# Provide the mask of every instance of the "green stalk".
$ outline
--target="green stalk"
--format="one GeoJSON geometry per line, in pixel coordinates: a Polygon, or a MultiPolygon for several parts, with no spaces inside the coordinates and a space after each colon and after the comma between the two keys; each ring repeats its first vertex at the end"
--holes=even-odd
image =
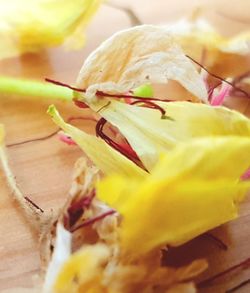
{"type": "Polygon", "coordinates": [[[54,99],[58,100],[71,101],[73,98],[73,91],[70,89],[52,84],[49,83],[30,80],[21,79],[9,77],[0,76],[0,100],[3,94],[8,95],[18,96],[22,96],[26,98],[31,98],[37,100],[42,99],[40,98],[47,99],[54,99]]]}

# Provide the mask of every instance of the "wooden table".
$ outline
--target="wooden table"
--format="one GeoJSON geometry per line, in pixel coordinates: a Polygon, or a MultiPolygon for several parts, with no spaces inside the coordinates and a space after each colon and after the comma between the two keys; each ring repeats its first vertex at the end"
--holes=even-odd
{"type": "MultiPolygon", "coordinates": [[[[46,210],[59,207],[64,201],[71,183],[72,168],[75,161],[83,153],[76,147],[65,146],[54,137],[47,140],[8,148],[9,161],[19,186],[22,191],[46,210]]],[[[0,73],[12,76],[33,78],[43,80],[46,76],[70,83],[74,82],[85,57],[102,41],[118,30],[130,26],[129,18],[123,11],[103,5],[87,29],[87,44],[85,48],[76,52],[68,52],[61,48],[50,49],[37,55],[29,54],[0,62],[0,73]]],[[[15,203],[13,202],[3,174],[0,173],[0,283],[0,290],[21,286],[28,287],[32,285],[32,276],[39,271],[39,261],[37,245],[37,236],[33,234],[15,203]]],[[[229,247],[228,251],[220,250],[214,242],[203,236],[177,249],[173,250],[167,258],[167,262],[171,265],[177,265],[199,257],[206,257],[209,261],[210,266],[208,270],[202,277],[204,279],[242,261],[250,256],[250,199],[242,205],[240,218],[229,224],[214,230],[213,233],[225,241],[229,247]]],[[[188,14],[197,5],[205,5],[210,10],[205,10],[209,18],[224,34],[233,34],[249,27],[250,20],[249,16],[250,0],[236,1],[202,1],[130,0],[115,2],[132,8],[143,23],[164,23],[188,14]],[[238,21],[232,21],[232,17],[238,21]]],[[[53,132],[56,128],[46,113],[47,108],[51,101],[39,101],[35,102],[19,99],[13,100],[0,98],[0,122],[5,124],[7,134],[6,143],[12,143],[42,136],[53,132]]],[[[248,278],[250,274],[250,270],[247,269],[220,279],[208,288],[200,290],[200,292],[222,292],[248,278]]],[[[71,105],[57,102],[57,106],[65,117],[70,116],[80,112],[71,105]]],[[[244,111],[248,111],[248,103],[244,101],[237,105],[244,111]]],[[[250,286],[245,286],[240,292],[250,292],[250,286]]]]}

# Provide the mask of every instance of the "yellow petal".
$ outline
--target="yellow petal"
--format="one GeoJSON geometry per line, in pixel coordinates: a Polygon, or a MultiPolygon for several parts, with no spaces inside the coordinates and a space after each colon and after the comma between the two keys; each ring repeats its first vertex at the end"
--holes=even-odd
{"type": "MultiPolygon", "coordinates": [[[[121,227],[121,239],[124,250],[136,256],[166,244],[171,245],[180,245],[199,235],[236,217],[237,213],[237,202],[250,186],[250,183],[239,182],[240,175],[250,166],[249,154],[250,148],[250,139],[245,137],[219,137],[214,139],[208,138],[194,140],[180,145],[171,151],[167,155],[163,156],[151,175],[142,180],[135,180],[132,184],[133,190],[121,182],[127,178],[120,179],[119,187],[125,186],[123,191],[120,187],[118,197],[113,197],[112,184],[112,177],[107,179],[111,184],[99,182],[98,197],[118,210],[124,218],[121,227]]],[[[113,180],[118,179],[114,176],[113,180]]]]}
{"type": "Polygon", "coordinates": [[[218,180],[229,180],[234,183],[238,181],[242,174],[248,169],[250,160],[248,160],[246,155],[249,150],[250,137],[226,136],[225,137],[221,137],[194,139],[187,143],[180,144],[172,151],[162,156],[162,157],[155,168],[152,172],[152,177],[156,179],[169,180],[192,180],[194,177],[199,180],[205,180],[209,181],[218,180]],[[231,163],[237,160],[237,164],[231,163]]]}
{"type": "Polygon", "coordinates": [[[145,176],[146,172],[140,168],[131,161],[117,151],[110,147],[101,139],[93,135],[88,134],[69,124],[65,123],[54,106],[50,106],[48,112],[52,117],[53,121],[67,133],[83,150],[92,161],[98,167],[106,174],[110,174],[114,173],[121,174],[133,177],[134,176],[138,177],[145,176]]]}
{"type": "MultiPolygon", "coordinates": [[[[167,114],[174,119],[175,123],[171,124],[173,125],[177,124],[175,129],[170,129],[172,135],[174,135],[175,130],[179,130],[181,134],[180,136],[184,141],[188,137],[213,136],[224,135],[230,135],[249,136],[250,132],[250,120],[245,116],[237,111],[231,110],[225,107],[212,107],[208,105],[191,103],[181,102],[177,102],[173,103],[160,103],[162,107],[166,109],[167,114]]],[[[174,136],[178,137],[177,132],[174,136]]],[[[170,124],[167,120],[166,123],[170,124]]]]}
{"type": "Polygon", "coordinates": [[[160,153],[170,150],[179,142],[184,142],[196,137],[231,135],[250,136],[250,120],[243,115],[235,111],[230,110],[224,107],[212,107],[208,105],[186,102],[157,103],[166,110],[166,115],[172,119],[161,119],[161,114],[159,111],[146,108],[129,105],[118,101],[113,101],[99,113],[103,117],[113,125],[117,127],[127,140],[143,163],[146,168],[150,171],[158,160],[160,153]]]}
{"type": "MultiPolygon", "coordinates": [[[[0,0],[0,34],[1,40],[0,59],[2,58],[11,57],[26,52],[34,52],[43,48],[49,47],[62,44],[66,38],[70,36],[73,38],[73,34],[84,28],[100,4],[102,0],[76,0],[72,1],[68,0],[63,0],[59,2],[56,0],[38,0],[34,1],[30,0],[12,0],[8,1],[4,0],[0,0]]],[[[77,39],[81,44],[83,39],[78,32],[77,39]]]]}
{"type": "Polygon", "coordinates": [[[131,253],[145,253],[155,248],[166,244],[174,246],[180,245],[211,229],[237,217],[237,207],[234,203],[234,198],[240,193],[247,190],[250,186],[243,183],[237,185],[229,181],[220,182],[216,181],[209,184],[207,181],[194,181],[190,180],[187,182],[180,182],[178,184],[158,182],[151,186],[147,185],[140,194],[136,194],[140,200],[133,199],[134,203],[128,203],[121,212],[124,217],[123,227],[121,231],[123,247],[131,253]],[[139,251],[133,251],[136,244],[140,247],[139,251]],[[133,204],[137,204],[137,207],[133,204]]]}
{"type": "Polygon", "coordinates": [[[55,283],[54,290],[55,293],[69,293],[85,292],[87,293],[102,292],[101,287],[101,282],[102,266],[107,260],[109,256],[109,251],[107,247],[101,244],[95,245],[83,246],[80,250],[75,253],[66,261],[58,275],[55,283]]]}

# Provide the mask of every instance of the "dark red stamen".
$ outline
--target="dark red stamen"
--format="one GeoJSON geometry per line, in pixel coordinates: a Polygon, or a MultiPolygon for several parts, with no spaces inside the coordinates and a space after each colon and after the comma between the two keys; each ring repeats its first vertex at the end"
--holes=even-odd
{"type": "MultiPolygon", "coordinates": [[[[45,78],[45,81],[59,86],[65,87],[77,92],[85,93],[86,91],[85,89],[81,89],[76,87],[74,87],[65,83],[63,83],[59,81],[54,80],[49,78],[45,78]]],[[[80,108],[89,108],[89,106],[85,103],[74,98],[73,101],[77,107],[78,106],[80,108]]]]}
{"type": "Polygon", "coordinates": [[[77,210],[72,213],[69,212],[67,217],[65,217],[64,224],[65,228],[69,230],[70,230],[71,227],[74,226],[81,217],[83,215],[84,209],[82,208],[77,210]]]}
{"type": "Polygon", "coordinates": [[[85,109],[90,107],[85,103],[76,99],[73,99],[74,104],[78,107],[82,109],[85,109]]]}
{"type": "Polygon", "coordinates": [[[84,89],[80,89],[76,87],[71,86],[65,83],[62,83],[62,82],[47,78],[45,78],[45,81],[59,86],[65,87],[77,92],[85,93],[87,91],[84,89]]]}
{"type": "Polygon", "coordinates": [[[85,209],[89,208],[90,204],[91,204],[93,199],[95,196],[95,190],[92,190],[89,195],[83,197],[79,200],[75,201],[76,202],[71,203],[70,207],[67,210],[67,215],[65,215],[64,219],[64,223],[65,227],[69,229],[70,228],[74,225],[75,225],[78,220],[80,219],[83,214],[85,209]]]}
{"type": "Polygon", "coordinates": [[[103,118],[102,118],[97,122],[96,127],[96,136],[101,138],[109,145],[125,156],[139,166],[142,167],[142,163],[137,155],[128,142],[125,148],[122,144],[120,144],[118,143],[113,140],[107,135],[104,132],[104,127],[107,122],[107,120],[103,118]]]}
{"type": "Polygon", "coordinates": [[[198,285],[199,288],[205,287],[209,285],[211,283],[219,278],[220,278],[237,269],[245,269],[249,267],[250,265],[250,258],[247,259],[227,269],[226,270],[219,273],[211,277],[200,282],[198,285]]]}
{"type": "MultiPolygon", "coordinates": [[[[120,99],[130,99],[141,100],[141,101],[145,100],[145,97],[137,96],[126,94],[111,94],[100,91],[96,91],[96,96],[104,97],[108,97],[120,99]]],[[[52,83],[56,85],[66,87],[74,91],[84,93],[86,92],[86,89],[83,89],[75,87],[72,86],[58,81],[47,78],[45,78],[45,81],[52,83]]],[[[168,99],[154,98],[147,98],[147,100],[152,101],[169,102],[173,101],[168,99]]],[[[77,103],[79,106],[85,108],[85,104],[88,107],[85,103],[80,101],[79,105],[78,103],[77,103]]],[[[76,100],[73,101],[76,103],[76,100]]]]}
{"type": "Polygon", "coordinates": [[[89,208],[90,205],[94,198],[96,193],[95,190],[92,190],[89,195],[83,197],[79,200],[71,204],[72,205],[68,208],[68,212],[70,213],[73,213],[78,210],[84,208],[89,208]]]}
{"type": "Polygon", "coordinates": [[[71,232],[74,232],[81,228],[92,225],[93,224],[96,222],[101,220],[108,216],[113,214],[117,212],[114,210],[110,210],[100,215],[87,220],[81,224],[77,226],[72,229],[71,228],[71,232]]]}
{"type": "MultiPolygon", "coordinates": [[[[96,94],[97,96],[108,97],[120,99],[133,99],[142,101],[146,101],[145,100],[145,97],[131,95],[123,94],[113,94],[105,93],[101,91],[97,91],[96,94]]],[[[166,102],[170,102],[173,100],[157,98],[153,98],[149,97],[151,98],[146,98],[149,101],[155,101],[166,102]]]]}
{"type": "Polygon", "coordinates": [[[191,57],[187,55],[185,56],[188,58],[203,69],[210,75],[215,78],[226,83],[239,92],[240,92],[246,96],[248,98],[250,98],[250,94],[248,93],[244,90],[238,87],[233,83],[230,82],[219,76],[215,74],[210,72],[210,71],[197,61],[191,57]]]}
{"type": "Polygon", "coordinates": [[[44,210],[41,208],[35,203],[27,196],[24,197],[26,201],[27,201],[34,207],[41,212],[44,213],[44,210]]]}
{"type": "Polygon", "coordinates": [[[129,104],[131,105],[142,104],[142,106],[144,106],[148,108],[155,109],[160,111],[162,115],[162,118],[164,118],[166,113],[166,111],[161,107],[157,104],[154,103],[150,101],[144,100],[146,101],[135,101],[129,104]]]}
{"type": "Polygon", "coordinates": [[[210,233],[208,233],[208,232],[204,234],[205,236],[214,242],[217,246],[223,250],[226,250],[224,251],[228,250],[228,246],[219,238],[210,233]]]}

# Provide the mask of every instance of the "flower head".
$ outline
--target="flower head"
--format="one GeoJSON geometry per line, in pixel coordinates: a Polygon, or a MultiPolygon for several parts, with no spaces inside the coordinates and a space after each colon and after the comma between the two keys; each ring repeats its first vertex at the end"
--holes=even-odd
{"type": "Polygon", "coordinates": [[[129,185],[126,178],[116,175],[107,178],[99,183],[97,195],[100,199],[119,211],[123,218],[120,231],[123,249],[137,256],[167,244],[173,246],[182,244],[203,233],[236,217],[238,203],[249,187],[249,183],[241,182],[240,177],[250,164],[248,157],[250,146],[250,141],[249,137],[228,136],[224,137],[194,139],[176,146],[173,150],[162,156],[149,176],[142,179],[130,180],[129,185]]]}

